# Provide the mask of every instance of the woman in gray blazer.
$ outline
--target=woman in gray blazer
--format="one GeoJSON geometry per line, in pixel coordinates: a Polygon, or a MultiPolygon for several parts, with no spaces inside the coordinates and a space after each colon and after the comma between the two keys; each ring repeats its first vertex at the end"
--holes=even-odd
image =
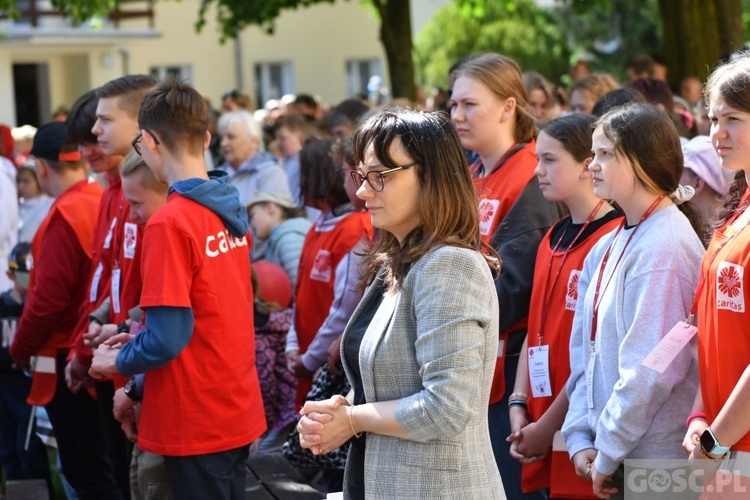
{"type": "Polygon", "coordinates": [[[482,253],[475,193],[458,135],[452,125],[442,115],[397,110],[380,112],[366,121],[354,135],[354,151],[360,168],[350,174],[358,187],[357,196],[364,200],[379,234],[363,261],[362,285],[368,285],[363,298],[346,327],[341,345],[342,361],[353,390],[347,397],[306,403],[298,426],[301,444],[315,453],[325,453],[352,439],[344,484],[345,498],[389,499],[404,498],[496,499],[505,497],[490,443],[487,419],[487,407],[497,351],[498,305],[491,269],[500,269],[495,252],[482,253]]]}

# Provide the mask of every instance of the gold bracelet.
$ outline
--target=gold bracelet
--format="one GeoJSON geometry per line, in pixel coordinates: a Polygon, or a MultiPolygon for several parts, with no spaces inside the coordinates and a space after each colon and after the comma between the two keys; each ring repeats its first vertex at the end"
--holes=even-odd
{"type": "Polygon", "coordinates": [[[352,432],[353,432],[355,438],[358,438],[363,434],[361,433],[358,434],[354,426],[353,421],[352,415],[353,411],[353,406],[348,407],[350,408],[348,412],[348,417],[352,432]]]}

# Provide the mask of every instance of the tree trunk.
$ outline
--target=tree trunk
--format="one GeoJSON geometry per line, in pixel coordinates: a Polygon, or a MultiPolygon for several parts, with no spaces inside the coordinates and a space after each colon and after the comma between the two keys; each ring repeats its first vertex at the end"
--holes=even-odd
{"type": "Polygon", "coordinates": [[[391,85],[391,95],[395,98],[404,97],[414,101],[416,97],[416,89],[414,81],[414,70],[411,29],[410,0],[372,0],[379,13],[381,21],[380,32],[381,39],[386,55],[391,85]]]}
{"type": "Polygon", "coordinates": [[[669,83],[674,87],[678,86],[685,76],[695,76],[704,81],[720,60],[742,47],[742,9],[741,0],[659,0],[659,4],[664,34],[665,57],[667,61],[669,83]]]}

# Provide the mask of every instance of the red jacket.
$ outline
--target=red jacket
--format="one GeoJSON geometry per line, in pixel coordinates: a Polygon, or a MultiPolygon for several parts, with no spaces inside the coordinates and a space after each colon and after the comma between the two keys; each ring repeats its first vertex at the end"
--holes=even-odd
{"type": "Polygon", "coordinates": [[[14,359],[26,363],[32,355],[48,358],[34,370],[29,403],[39,405],[47,404],[54,397],[56,379],[54,361],[49,365],[49,358],[54,359],[58,351],[69,349],[72,332],[81,311],[86,292],[85,279],[91,263],[93,236],[97,210],[102,191],[98,184],[84,180],[72,186],[57,198],[39,228],[32,242],[31,254],[33,263],[30,275],[27,301],[10,352],[14,359]]]}

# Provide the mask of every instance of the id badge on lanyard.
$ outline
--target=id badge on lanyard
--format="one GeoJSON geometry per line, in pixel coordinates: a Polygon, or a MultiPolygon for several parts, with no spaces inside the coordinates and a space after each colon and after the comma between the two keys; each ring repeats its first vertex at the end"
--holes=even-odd
{"type": "Polygon", "coordinates": [[[548,397],[552,396],[549,367],[549,345],[542,345],[528,348],[528,367],[532,394],[534,398],[544,397],[548,397]]]}

